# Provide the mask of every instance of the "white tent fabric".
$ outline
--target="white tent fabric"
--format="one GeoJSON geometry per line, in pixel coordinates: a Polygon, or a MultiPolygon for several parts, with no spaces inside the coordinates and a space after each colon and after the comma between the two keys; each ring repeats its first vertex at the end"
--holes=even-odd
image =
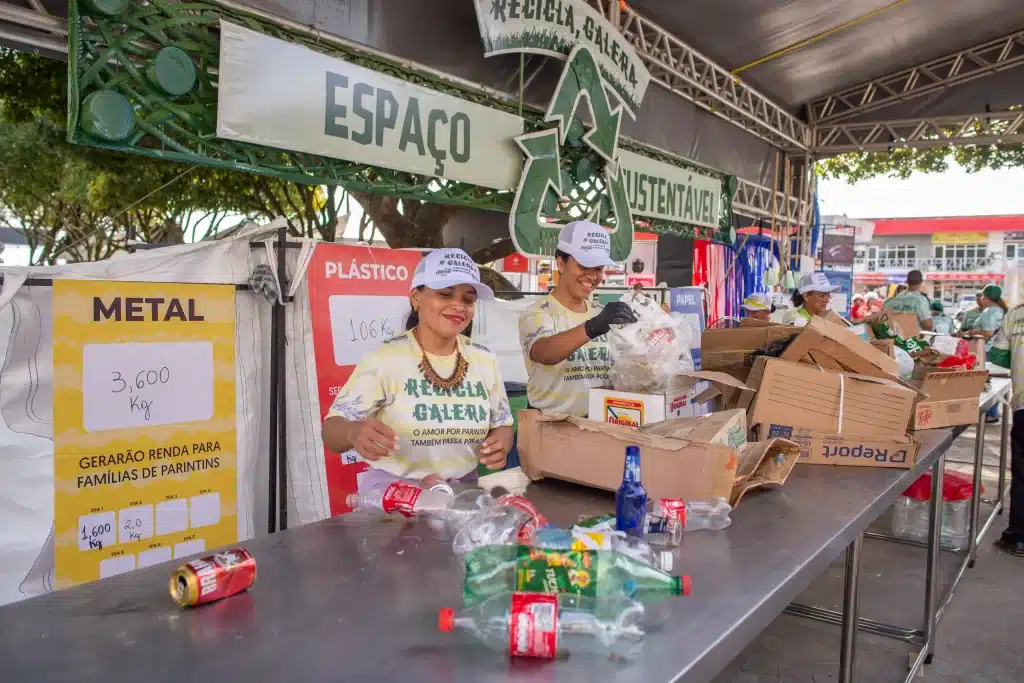
{"type": "MultiPolygon", "coordinates": [[[[51,287],[24,283],[28,279],[85,279],[222,284],[244,284],[261,253],[250,249],[249,240],[256,236],[248,231],[228,240],[162,248],[140,252],[114,260],[49,267],[0,267],[5,282],[0,297],[0,505],[4,522],[0,527],[0,604],[51,591],[54,557],[51,533],[53,517],[52,366],[51,287]]],[[[266,529],[268,452],[268,377],[271,304],[253,293],[241,290],[236,295],[236,338],[238,513],[238,538],[249,539],[266,529]]]]}

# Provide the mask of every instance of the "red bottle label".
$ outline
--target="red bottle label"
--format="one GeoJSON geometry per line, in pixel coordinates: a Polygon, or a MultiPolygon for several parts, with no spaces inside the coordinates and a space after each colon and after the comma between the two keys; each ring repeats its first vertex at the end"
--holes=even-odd
{"type": "Polygon", "coordinates": [[[384,494],[382,500],[382,508],[384,512],[390,513],[396,511],[406,516],[412,516],[415,503],[422,492],[422,488],[401,482],[394,482],[389,485],[384,494]]]}
{"type": "Polygon", "coordinates": [[[511,617],[509,650],[510,656],[520,656],[553,659],[557,654],[558,601],[556,595],[528,593],[512,593],[510,613],[511,617]]]}
{"type": "Polygon", "coordinates": [[[685,525],[686,517],[686,505],[685,501],[678,499],[666,499],[664,498],[659,500],[660,516],[671,519],[676,519],[685,525]]]}

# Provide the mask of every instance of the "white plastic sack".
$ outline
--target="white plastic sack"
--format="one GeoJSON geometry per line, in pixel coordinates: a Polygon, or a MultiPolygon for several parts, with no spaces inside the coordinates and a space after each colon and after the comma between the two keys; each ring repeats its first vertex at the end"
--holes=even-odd
{"type": "Polygon", "coordinates": [[[652,299],[640,292],[629,292],[619,300],[630,305],[638,319],[638,323],[614,326],[609,335],[612,357],[612,365],[608,375],[615,390],[639,393],[665,393],[671,381],[677,374],[694,371],[691,349],[687,342],[694,333],[683,317],[669,315],[652,299]]]}
{"type": "Polygon", "coordinates": [[[899,347],[895,347],[895,355],[897,362],[899,376],[906,381],[912,379],[915,363],[914,359],[903,349],[899,347]]]}

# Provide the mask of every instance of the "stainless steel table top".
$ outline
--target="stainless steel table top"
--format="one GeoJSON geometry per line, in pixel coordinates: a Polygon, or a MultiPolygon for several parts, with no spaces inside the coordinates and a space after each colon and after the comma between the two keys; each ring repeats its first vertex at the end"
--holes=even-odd
{"type": "MultiPolygon", "coordinates": [[[[952,442],[952,430],[921,432],[922,454],[914,470],[813,466],[798,466],[783,489],[750,493],[734,513],[733,525],[723,532],[688,534],[676,558],[677,570],[692,575],[694,596],[675,599],[654,608],[642,658],[626,664],[588,655],[555,662],[511,661],[456,634],[439,633],[436,627],[438,607],[460,605],[460,567],[445,544],[422,522],[369,523],[341,517],[245,542],[258,560],[258,580],[252,591],[196,610],[180,610],[169,598],[167,584],[172,562],[0,608],[0,681],[104,683],[221,680],[242,683],[285,683],[344,681],[517,681],[571,683],[615,680],[708,682],[764,628],[952,442]]],[[[528,492],[553,523],[572,524],[580,513],[612,510],[612,495],[556,482],[533,483],[528,492]]]]}

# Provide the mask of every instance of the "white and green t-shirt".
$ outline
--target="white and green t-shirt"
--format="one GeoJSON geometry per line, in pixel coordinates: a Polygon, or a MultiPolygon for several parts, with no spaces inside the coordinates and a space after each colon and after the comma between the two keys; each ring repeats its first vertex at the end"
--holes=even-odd
{"type": "Polygon", "coordinates": [[[917,316],[920,323],[931,319],[931,313],[928,298],[919,292],[910,291],[906,291],[901,294],[886,300],[883,308],[897,314],[913,314],[917,316]]]}
{"type": "Polygon", "coordinates": [[[606,336],[595,338],[576,350],[564,361],[555,365],[544,365],[530,360],[530,351],[537,340],[570,330],[586,322],[598,312],[588,305],[586,312],[573,312],[563,305],[550,293],[532,305],[521,314],[519,321],[519,335],[528,374],[527,396],[530,406],[545,411],[584,417],[588,414],[589,389],[607,386],[609,381],[610,349],[606,336]]]}
{"type": "Polygon", "coordinates": [[[1010,353],[1009,366],[1011,370],[1012,392],[1012,404],[1015,411],[1024,409],[1024,304],[1011,308],[1002,319],[1000,329],[993,338],[990,353],[995,349],[1010,353]]]}
{"type": "MultiPolygon", "coordinates": [[[[458,347],[468,364],[467,376],[459,386],[450,391],[441,391],[428,382],[419,367],[423,354],[413,334],[407,333],[387,341],[373,351],[364,356],[332,404],[327,417],[338,416],[354,421],[372,417],[391,427],[399,438],[398,454],[371,463],[371,467],[405,478],[417,479],[434,473],[450,479],[462,477],[474,470],[478,463],[477,448],[493,428],[513,425],[513,419],[496,358],[490,350],[459,336],[458,347]]],[[[451,376],[457,356],[437,356],[426,354],[433,368],[443,377],[451,376]]]]}

